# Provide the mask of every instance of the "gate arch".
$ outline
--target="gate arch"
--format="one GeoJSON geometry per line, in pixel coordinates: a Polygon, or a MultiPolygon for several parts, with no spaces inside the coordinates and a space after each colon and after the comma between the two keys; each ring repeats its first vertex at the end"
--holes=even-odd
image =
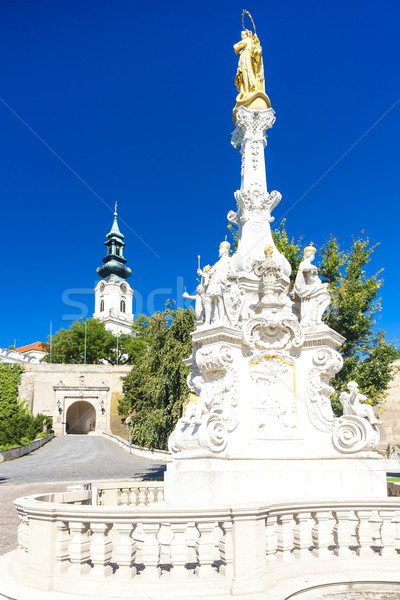
{"type": "Polygon", "coordinates": [[[68,408],[66,418],[66,434],[86,434],[96,429],[96,411],[94,406],[89,402],[81,400],[75,402],[68,408]]]}

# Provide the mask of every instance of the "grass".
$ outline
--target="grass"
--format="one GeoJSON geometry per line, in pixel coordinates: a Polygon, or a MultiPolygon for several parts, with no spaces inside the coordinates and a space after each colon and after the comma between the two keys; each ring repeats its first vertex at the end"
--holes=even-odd
{"type": "Polygon", "coordinates": [[[400,477],[387,477],[387,481],[390,482],[400,482],[400,477]]]}

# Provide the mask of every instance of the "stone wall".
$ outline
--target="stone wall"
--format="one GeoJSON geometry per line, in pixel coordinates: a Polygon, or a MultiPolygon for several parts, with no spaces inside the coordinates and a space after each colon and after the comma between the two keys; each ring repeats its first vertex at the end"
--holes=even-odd
{"type": "Polygon", "coordinates": [[[395,374],[390,386],[387,398],[382,402],[381,406],[383,410],[377,411],[382,422],[383,423],[379,426],[381,437],[379,447],[382,450],[386,450],[388,445],[400,445],[400,360],[396,360],[394,364],[395,374]]]}
{"type": "Polygon", "coordinates": [[[53,364],[42,363],[25,365],[19,392],[20,398],[27,401],[34,415],[42,413],[53,417],[54,430],[58,436],[66,433],[67,416],[69,407],[76,402],[82,401],[88,402],[94,406],[96,413],[96,430],[110,432],[121,436],[120,417],[117,413],[117,401],[122,395],[122,378],[129,373],[131,366],[53,364]]]}

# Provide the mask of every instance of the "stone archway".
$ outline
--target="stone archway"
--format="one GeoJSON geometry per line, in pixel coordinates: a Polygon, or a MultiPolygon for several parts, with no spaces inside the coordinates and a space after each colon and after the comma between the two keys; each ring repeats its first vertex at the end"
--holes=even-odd
{"type": "Polygon", "coordinates": [[[67,410],[66,423],[66,433],[71,434],[86,434],[96,429],[96,411],[94,406],[89,402],[82,400],[73,403],[67,410]]]}

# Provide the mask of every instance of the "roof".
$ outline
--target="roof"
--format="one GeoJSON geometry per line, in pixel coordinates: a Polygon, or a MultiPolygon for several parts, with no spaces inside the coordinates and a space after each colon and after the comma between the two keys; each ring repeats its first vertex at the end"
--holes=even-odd
{"type": "Polygon", "coordinates": [[[25,352],[33,350],[44,351],[42,346],[45,342],[39,342],[39,341],[14,349],[18,352],[24,353],[25,352]]]}

